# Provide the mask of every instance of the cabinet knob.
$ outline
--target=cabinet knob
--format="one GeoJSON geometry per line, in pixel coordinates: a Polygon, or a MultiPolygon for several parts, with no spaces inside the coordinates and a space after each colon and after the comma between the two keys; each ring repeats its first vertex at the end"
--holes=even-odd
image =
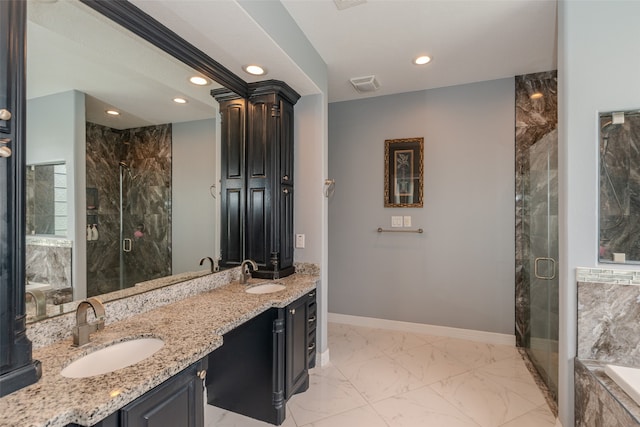
{"type": "Polygon", "coordinates": [[[207,374],[206,370],[202,370],[197,372],[197,376],[202,380],[204,381],[206,377],[207,374]]]}
{"type": "Polygon", "coordinates": [[[287,194],[291,191],[287,188],[284,188],[283,191],[284,194],[287,194]]]}
{"type": "Polygon", "coordinates": [[[282,178],[283,181],[289,181],[289,177],[288,175],[284,175],[282,178]]]}
{"type": "Polygon", "coordinates": [[[12,115],[7,109],[0,109],[0,120],[7,121],[11,119],[12,115]]]}
{"type": "Polygon", "coordinates": [[[293,315],[295,315],[296,311],[295,309],[290,309],[290,313],[293,315]]]}

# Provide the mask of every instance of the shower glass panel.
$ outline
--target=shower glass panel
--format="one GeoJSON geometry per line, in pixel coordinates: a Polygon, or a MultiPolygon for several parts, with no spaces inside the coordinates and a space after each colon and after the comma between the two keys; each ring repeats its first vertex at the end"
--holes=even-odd
{"type": "Polygon", "coordinates": [[[557,132],[538,141],[528,149],[529,170],[528,183],[525,187],[523,221],[528,224],[529,231],[526,237],[529,251],[528,261],[525,265],[525,275],[529,280],[529,330],[525,337],[524,347],[531,360],[552,394],[557,396],[558,366],[558,237],[558,209],[557,132]]]}

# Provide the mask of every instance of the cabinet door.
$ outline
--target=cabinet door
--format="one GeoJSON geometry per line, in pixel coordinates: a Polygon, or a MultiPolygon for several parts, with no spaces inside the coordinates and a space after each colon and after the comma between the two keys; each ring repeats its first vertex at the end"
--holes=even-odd
{"type": "Polygon", "coordinates": [[[308,354],[307,350],[308,320],[308,310],[307,295],[290,304],[286,309],[286,322],[285,326],[286,334],[286,350],[285,367],[286,373],[286,385],[285,390],[287,399],[294,394],[305,391],[308,387],[308,354]]]}
{"type": "Polygon", "coordinates": [[[195,364],[121,409],[120,414],[120,427],[204,427],[203,386],[202,380],[197,375],[199,364],[195,364]]]}
{"type": "Polygon", "coordinates": [[[245,257],[244,239],[245,205],[246,198],[245,191],[245,138],[246,116],[246,102],[243,98],[237,100],[220,102],[221,120],[221,200],[221,234],[220,238],[222,259],[220,263],[222,266],[229,267],[239,266],[245,257]]]}

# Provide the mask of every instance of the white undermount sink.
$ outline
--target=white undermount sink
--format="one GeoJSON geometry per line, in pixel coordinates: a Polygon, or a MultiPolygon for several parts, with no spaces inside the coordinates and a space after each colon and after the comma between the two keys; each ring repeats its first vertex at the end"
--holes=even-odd
{"type": "Polygon", "coordinates": [[[286,286],[281,284],[275,283],[265,283],[254,286],[245,289],[245,293],[256,294],[265,294],[272,293],[284,290],[286,286]]]}
{"type": "Polygon", "coordinates": [[[156,338],[141,338],[117,343],[88,354],[76,360],[62,370],[60,375],[70,378],[85,378],[112,372],[129,366],[139,362],[151,356],[161,349],[164,345],[164,341],[156,338]]]}

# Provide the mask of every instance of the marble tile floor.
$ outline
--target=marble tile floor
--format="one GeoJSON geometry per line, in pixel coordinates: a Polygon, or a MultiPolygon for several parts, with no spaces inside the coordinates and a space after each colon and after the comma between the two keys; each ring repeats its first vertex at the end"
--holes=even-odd
{"type": "MultiPolygon", "coordinates": [[[[287,427],[555,427],[555,420],[535,382],[516,348],[450,338],[329,323],[328,335],[331,364],[310,370],[310,387],[308,391],[292,397],[287,404],[287,417],[282,426],[287,427]]],[[[271,425],[207,405],[205,412],[205,427],[266,427],[271,425]]]]}

